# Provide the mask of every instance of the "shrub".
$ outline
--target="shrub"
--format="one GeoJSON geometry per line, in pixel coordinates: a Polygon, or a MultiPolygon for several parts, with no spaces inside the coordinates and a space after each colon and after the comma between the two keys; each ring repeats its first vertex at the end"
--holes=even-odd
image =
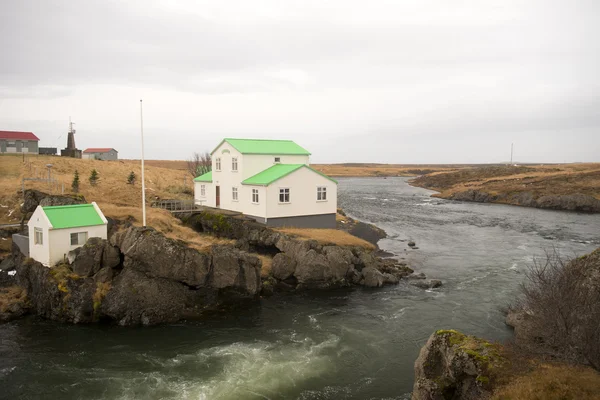
{"type": "Polygon", "coordinates": [[[131,171],[127,179],[127,183],[131,185],[134,185],[136,180],[136,176],[134,172],[132,171],[131,171]]]}
{"type": "Polygon", "coordinates": [[[77,193],[79,190],[80,179],[79,176],[77,169],[74,174],[74,176],[71,187],[72,187],[73,192],[77,193]]]}
{"type": "Polygon", "coordinates": [[[566,360],[588,364],[596,370],[600,369],[600,248],[589,255],[569,260],[561,256],[556,250],[547,253],[543,259],[535,261],[526,274],[526,279],[521,288],[523,296],[522,301],[517,307],[520,311],[526,313],[528,327],[520,338],[523,343],[534,350],[542,351],[566,360]]]}
{"type": "Polygon", "coordinates": [[[90,184],[94,187],[97,183],[99,179],[98,173],[96,169],[93,169],[91,172],[89,179],[90,184]]]}

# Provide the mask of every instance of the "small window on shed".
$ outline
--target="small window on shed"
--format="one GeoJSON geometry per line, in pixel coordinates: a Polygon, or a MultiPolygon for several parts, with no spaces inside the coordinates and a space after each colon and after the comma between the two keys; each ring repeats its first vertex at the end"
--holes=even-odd
{"type": "Polygon", "coordinates": [[[42,228],[34,228],[34,244],[39,245],[43,245],[43,232],[42,228]]]}
{"type": "Polygon", "coordinates": [[[274,163],[281,163],[281,158],[279,157],[274,157],[274,163]]]}
{"type": "Polygon", "coordinates": [[[71,245],[83,245],[87,242],[88,234],[87,232],[78,232],[74,233],[70,234],[71,245]]]}

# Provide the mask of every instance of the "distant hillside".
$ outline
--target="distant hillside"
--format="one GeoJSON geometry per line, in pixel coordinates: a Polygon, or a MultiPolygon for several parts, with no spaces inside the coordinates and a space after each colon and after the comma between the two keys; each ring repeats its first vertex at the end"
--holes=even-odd
{"type": "Polygon", "coordinates": [[[515,166],[481,166],[446,172],[433,173],[413,179],[410,183],[415,186],[431,189],[441,192],[433,196],[447,199],[467,201],[501,203],[552,209],[596,212],[600,212],[600,163],[589,163],[587,164],[566,164],[515,166]]]}

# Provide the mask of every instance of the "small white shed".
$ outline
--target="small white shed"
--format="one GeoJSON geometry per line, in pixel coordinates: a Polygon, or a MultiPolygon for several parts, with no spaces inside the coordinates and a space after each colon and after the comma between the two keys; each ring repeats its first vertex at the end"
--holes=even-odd
{"type": "Polygon", "coordinates": [[[91,204],[84,204],[57,206],[38,206],[28,222],[29,238],[29,251],[30,257],[43,264],[50,267],[66,259],[68,252],[82,246],[92,237],[107,238],[107,220],[96,203],[92,202],[91,204]]]}

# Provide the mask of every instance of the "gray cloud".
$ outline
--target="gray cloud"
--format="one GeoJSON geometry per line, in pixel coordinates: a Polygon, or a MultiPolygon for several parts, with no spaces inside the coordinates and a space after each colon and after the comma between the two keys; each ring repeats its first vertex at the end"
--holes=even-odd
{"type": "Polygon", "coordinates": [[[80,145],[121,147],[123,157],[136,157],[137,109],[141,96],[147,105],[148,155],[155,158],[186,158],[193,149],[211,148],[223,136],[291,137],[312,149],[314,161],[429,162],[489,162],[506,160],[501,150],[515,141],[528,161],[565,161],[565,137],[571,138],[568,161],[599,161],[600,41],[600,5],[594,1],[467,1],[448,3],[440,0],[400,3],[393,1],[356,2],[352,1],[270,1],[258,3],[241,1],[92,1],[27,0],[3,4],[0,16],[0,44],[5,57],[0,66],[0,128],[34,130],[47,142],[56,141],[70,115],[79,123],[80,145]],[[166,135],[171,139],[168,147],[162,141],[166,135]]]}

